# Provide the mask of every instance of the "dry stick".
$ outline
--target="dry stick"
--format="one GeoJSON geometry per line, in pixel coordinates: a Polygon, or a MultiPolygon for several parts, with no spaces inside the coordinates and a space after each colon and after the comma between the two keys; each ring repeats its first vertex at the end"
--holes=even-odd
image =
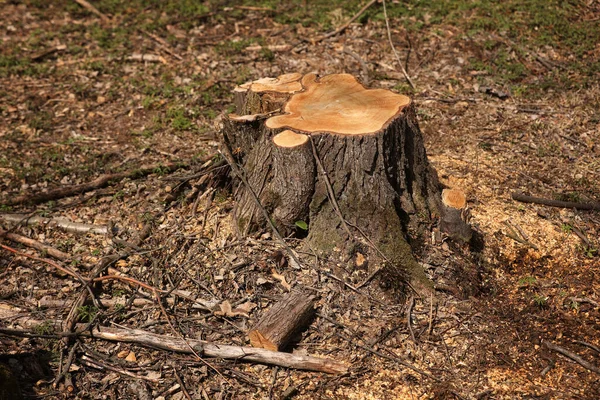
{"type": "Polygon", "coordinates": [[[600,354],[600,347],[594,345],[583,341],[574,341],[577,343],[587,347],[595,351],[600,354]]]}
{"type": "Polygon", "coordinates": [[[417,340],[414,334],[414,332],[412,326],[412,320],[411,322],[412,316],[412,311],[415,304],[415,300],[413,296],[411,296],[409,300],[409,303],[406,314],[407,320],[407,324],[410,335],[414,343],[417,343],[417,340]]]}
{"type": "Polygon", "coordinates": [[[337,335],[358,347],[359,347],[367,351],[380,357],[400,364],[418,373],[440,383],[441,379],[434,376],[418,368],[403,360],[396,356],[391,356],[376,350],[368,346],[357,343],[350,338],[340,333],[335,333],[337,335]]]}
{"type": "MultiPolygon", "coordinates": [[[[59,364],[59,369],[60,367],[59,373],[56,377],[53,383],[53,387],[57,389],[59,382],[69,374],[69,370],[74,358],[75,352],[78,348],[78,344],[76,342],[71,348],[68,355],[67,359],[63,365],[61,360],[61,364],[59,364]]],[[[61,353],[61,357],[62,359],[62,351],[61,353]]]]}
{"type": "MultiPolygon", "coordinates": [[[[217,300],[206,300],[198,298],[194,298],[187,294],[179,290],[175,289],[168,290],[170,291],[163,290],[158,292],[165,294],[172,294],[177,297],[182,298],[200,306],[200,308],[206,311],[212,312],[214,308],[221,301],[217,300]]],[[[145,287],[151,291],[157,290],[155,288],[149,285],[143,283],[111,267],[107,269],[110,274],[109,278],[103,277],[94,279],[97,281],[108,279],[120,279],[126,282],[130,282],[145,287]]]]}
{"type": "Polygon", "coordinates": [[[417,89],[416,88],[410,77],[407,72],[402,63],[393,43],[391,35],[391,31],[390,29],[386,6],[386,1],[382,0],[384,15],[386,26],[388,39],[391,47],[398,63],[405,78],[413,90],[417,89]]]}
{"type": "Polygon", "coordinates": [[[570,297],[569,299],[574,302],[583,303],[587,303],[592,305],[596,307],[600,307],[600,304],[592,299],[579,297],[570,297]]]}
{"type": "Polygon", "coordinates": [[[344,46],[344,50],[343,48],[344,53],[348,54],[349,55],[357,61],[359,62],[362,68],[364,77],[363,78],[363,85],[368,86],[370,82],[369,75],[369,70],[367,65],[365,62],[359,55],[348,48],[344,46]]]}
{"type": "Polygon", "coordinates": [[[85,183],[62,188],[57,188],[44,193],[40,193],[32,195],[23,195],[1,202],[3,204],[10,206],[25,204],[39,204],[44,202],[73,196],[81,194],[108,186],[110,182],[127,178],[139,178],[150,174],[160,169],[174,170],[186,166],[178,163],[170,163],[170,164],[144,168],[137,170],[112,174],[108,174],[102,175],[90,182],[85,183]]]}
{"type": "Polygon", "coordinates": [[[317,43],[323,40],[336,35],[342,32],[347,29],[349,25],[357,19],[371,6],[377,2],[377,0],[371,0],[364,6],[351,18],[345,23],[337,28],[336,30],[322,36],[311,41],[314,43],[317,43]]]}
{"type": "Polygon", "coordinates": [[[66,261],[71,259],[70,255],[43,243],[36,240],[0,229],[0,238],[4,237],[14,242],[22,244],[28,247],[33,248],[43,253],[45,253],[57,259],[62,261],[66,261]]]}
{"type": "Polygon", "coordinates": [[[177,330],[173,325],[163,305],[157,289],[153,291],[161,311],[166,319],[168,324],[174,333],[183,341],[194,356],[205,365],[210,368],[223,378],[226,379],[216,368],[206,361],[202,359],[202,358],[197,352],[183,336],[180,331],[177,330]]]}
{"type": "Polygon", "coordinates": [[[135,374],[129,371],[106,364],[98,360],[94,360],[84,354],[79,361],[87,366],[101,370],[106,369],[117,373],[122,375],[136,379],[143,380],[156,384],[160,382],[158,379],[151,378],[144,376],[135,374]]]}
{"type": "Polygon", "coordinates": [[[563,201],[541,198],[529,196],[516,192],[511,194],[512,199],[520,202],[547,205],[547,206],[563,208],[572,208],[582,210],[587,210],[600,211],[600,203],[583,203],[575,202],[563,201]]]}
{"type": "Polygon", "coordinates": [[[109,22],[110,20],[106,15],[102,13],[95,7],[87,1],[85,0],[76,0],[74,1],[89,11],[98,16],[105,22],[109,22]]]}
{"type": "Polygon", "coordinates": [[[174,376],[175,376],[185,397],[189,400],[192,400],[192,398],[186,388],[183,381],[177,372],[176,368],[174,367],[172,367],[174,376]]]}
{"type": "Polygon", "coordinates": [[[46,218],[38,216],[31,216],[23,214],[0,214],[0,220],[17,223],[17,226],[21,224],[29,225],[34,225],[39,224],[50,227],[54,227],[55,226],[63,229],[68,232],[75,233],[84,233],[105,234],[109,233],[109,228],[105,225],[96,225],[73,222],[64,218],[46,218]]]}
{"type": "MultiPolygon", "coordinates": [[[[188,344],[195,348],[203,350],[203,356],[253,362],[270,365],[276,365],[281,367],[337,374],[347,373],[348,368],[344,363],[330,359],[324,358],[300,355],[242,346],[216,344],[194,339],[189,339],[189,343],[175,337],[153,333],[143,330],[107,327],[101,326],[92,328],[85,324],[78,324],[74,327],[78,328],[77,336],[94,338],[117,342],[125,342],[137,344],[146,347],[182,353],[191,354],[188,344]]],[[[46,322],[25,317],[15,323],[31,328],[46,322]]],[[[0,328],[0,332],[11,334],[12,330],[0,328]]],[[[59,328],[62,321],[54,321],[54,325],[59,328]]]]}
{"type": "Polygon", "coordinates": [[[260,202],[260,200],[247,180],[243,171],[237,164],[230,150],[226,144],[223,148],[227,154],[222,154],[232,169],[233,173],[238,176],[251,194],[256,204],[263,214],[276,238],[280,241],[293,260],[301,267],[302,264],[294,251],[290,248],[273,223],[268,213],[260,202]]]}
{"type": "Polygon", "coordinates": [[[506,237],[507,236],[518,242],[529,246],[536,250],[540,249],[534,244],[530,242],[524,233],[520,228],[517,228],[519,232],[519,234],[517,234],[517,232],[509,221],[504,221],[503,223],[507,226],[511,233],[506,233],[506,237]]]}
{"type": "Polygon", "coordinates": [[[557,352],[578,363],[585,368],[600,375],[600,368],[597,367],[589,362],[585,360],[580,356],[564,348],[552,343],[548,341],[543,341],[544,345],[550,350],[557,352]]]}
{"type": "Polygon", "coordinates": [[[81,275],[67,267],[60,266],[60,265],[50,260],[30,255],[26,253],[21,252],[11,247],[1,244],[0,243],[0,247],[15,254],[37,261],[42,262],[55,268],[63,272],[76,278],[86,286],[87,286],[87,282],[81,275]]]}
{"type": "Polygon", "coordinates": [[[171,49],[169,44],[163,39],[158,36],[147,31],[143,29],[140,29],[140,31],[148,36],[157,42],[161,48],[162,48],[168,53],[174,57],[179,60],[182,60],[183,58],[172,50],[171,49]]]}

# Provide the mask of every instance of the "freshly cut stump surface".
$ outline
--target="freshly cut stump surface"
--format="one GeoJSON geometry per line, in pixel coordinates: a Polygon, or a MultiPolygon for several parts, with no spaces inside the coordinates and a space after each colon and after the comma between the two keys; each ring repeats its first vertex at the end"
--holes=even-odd
{"type": "Polygon", "coordinates": [[[432,218],[438,217],[441,209],[441,192],[436,173],[429,165],[413,105],[409,97],[385,89],[366,89],[352,75],[340,74],[324,76],[291,74],[270,80],[267,89],[264,84],[250,83],[238,89],[237,113],[225,121],[223,140],[245,172],[248,185],[239,182],[235,194],[237,202],[234,212],[238,227],[242,233],[267,228],[266,220],[252,193],[259,197],[260,203],[282,234],[300,233],[298,228],[308,224],[307,247],[323,256],[336,255],[349,263],[357,252],[368,255],[370,269],[383,266],[384,279],[390,283],[411,282],[423,289],[429,285],[424,272],[414,259],[410,243],[427,237],[432,218]]]}

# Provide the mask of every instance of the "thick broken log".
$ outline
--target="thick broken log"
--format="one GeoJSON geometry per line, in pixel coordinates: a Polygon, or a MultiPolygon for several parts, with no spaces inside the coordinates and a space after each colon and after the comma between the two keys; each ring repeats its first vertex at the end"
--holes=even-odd
{"type": "Polygon", "coordinates": [[[278,351],[284,348],[298,331],[299,331],[307,325],[314,314],[314,296],[309,296],[301,291],[293,291],[271,307],[271,309],[264,314],[255,326],[249,331],[248,336],[253,347],[263,348],[274,351],[278,351]]]}
{"type": "Polygon", "coordinates": [[[384,89],[365,89],[352,75],[340,74],[317,78],[313,73],[300,77],[296,74],[271,80],[268,89],[261,85],[249,84],[237,91],[238,114],[226,118],[223,131],[223,141],[230,149],[245,172],[248,184],[239,184],[235,193],[237,202],[234,214],[240,232],[244,233],[267,226],[261,206],[282,234],[287,235],[308,223],[307,246],[325,256],[337,250],[349,256],[360,246],[370,248],[369,255],[378,261],[368,264],[374,269],[384,262],[383,272],[396,284],[407,280],[421,287],[430,286],[424,272],[415,261],[409,243],[426,237],[432,219],[441,213],[441,189],[435,172],[428,163],[413,104],[409,98],[384,89]],[[255,193],[261,202],[258,206],[251,192],[255,193]]]}
{"type": "MultiPolygon", "coordinates": [[[[162,335],[143,330],[106,327],[97,326],[91,329],[85,324],[77,324],[75,328],[78,332],[69,334],[118,342],[134,343],[146,347],[171,351],[181,353],[192,354],[193,351],[202,356],[273,365],[289,368],[337,374],[346,373],[349,368],[344,364],[334,360],[323,358],[286,353],[251,347],[216,344],[194,339],[185,339],[162,335]]],[[[12,318],[12,323],[31,329],[41,326],[48,327],[49,321],[34,320],[28,317],[16,318],[12,318]]],[[[0,327],[0,332],[15,335],[23,331],[17,331],[0,327]]],[[[60,330],[61,321],[53,321],[54,328],[60,330]]]]}

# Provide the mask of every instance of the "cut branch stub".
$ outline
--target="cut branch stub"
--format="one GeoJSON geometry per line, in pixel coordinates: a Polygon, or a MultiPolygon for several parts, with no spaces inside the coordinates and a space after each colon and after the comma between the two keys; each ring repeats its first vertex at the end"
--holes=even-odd
{"type": "Polygon", "coordinates": [[[283,75],[277,78],[264,78],[243,84],[234,89],[236,108],[238,114],[243,115],[247,115],[268,113],[282,107],[290,94],[300,91],[302,87],[300,80],[303,74],[295,73],[283,75]]]}
{"type": "Polygon", "coordinates": [[[248,336],[253,347],[257,347],[275,351],[279,351],[284,348],[297,333],[307,325],[314,314],[314,296],[310,296],[300,291],[293,291],[271,307],[269,311],[265,313],[253,328],[248,332],[248,336]]]}
{"type": "Polygon", "coordinates": [[[472,230],[468,223],[468,213],[466,197],[465,193],[461,190],[457,189],[444,189],[442,192],[442,200],[443,208],[442,217],[440,221],[440,229],[453,239],[464,242],[470,242],[472,235],[472,230]]]}
{"type": "MultiPolygon", "coordinates": [[[[429,166],[413,106],[409,98],[387,90],[364,88],[352,75],[340,74],[318,78],[313,73],[296,80],[302,89],[292,94],[285,90],[265,92],[256,92],[253,85],[248,86],[245,96],[261,99],[268,93],[287,99],[282,112],[265,120],[243,121],[237,116],[226,121],[223,134],[225,144],[232,148],[247,175],[250,188],[242,184],[238,185],[235,195],[237,202],[234,214],[241,232],[266,227],[262,212],[249,192],[254,192],[278,229],[285,235],[295,232],[295,222],[301,220],[309,223],[307,246],[323,255],[339,250],[348,257],[359,247],[371,249],[367,253],[377,262],[368,262],[369,268],[377,268],[378,262],[387,264],[384,270],[398,280],[399,275],[427,286],[425,275],[412,256],[409,240],[425,237],[431,217],[439,215],[441,208],[441,192],[435,171],[429,166]]],[[[257,113],[246,99],[242,110],[247,114],[257,113]]],[[[262,107],[257,110],[264,114],[277,110],[262,107]]],[[[274,104],[260,100],[252,104],[274,104]]]]}

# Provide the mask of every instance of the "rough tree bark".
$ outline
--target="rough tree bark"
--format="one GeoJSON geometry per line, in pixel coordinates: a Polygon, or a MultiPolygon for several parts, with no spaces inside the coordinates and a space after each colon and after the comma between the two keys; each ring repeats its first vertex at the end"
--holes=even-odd
{"type": "Polygon", "coordinates": [[[244,85],[236,90],[237,114],[231,114],[224,123],[223,140],[245,172],[248,185],[240,183],[235,192],[237,203],[234,214],[239,230],[243,233],[267,226],[263,214],[250,192],[254,192],[278,229],[285,235],[294,233],[300,220],[309,224],[306,246],[319,253],[330,256],[338,250],[340,256],[349,260],[357,251],[370,257],[369,267],[376,270],[380,267],[387,280],[393,283],[409,282],[422,288],[429,286],[426,276],[413,257],[410,242],[417,238],[426,238],[432,220],[442,212],[441,191],[436,172],[429,165],[411,98],[381,89],[365,89],[352,75],[340,74],[325,76],[291,74],[274,79],[265,79],[244,85]]]}

